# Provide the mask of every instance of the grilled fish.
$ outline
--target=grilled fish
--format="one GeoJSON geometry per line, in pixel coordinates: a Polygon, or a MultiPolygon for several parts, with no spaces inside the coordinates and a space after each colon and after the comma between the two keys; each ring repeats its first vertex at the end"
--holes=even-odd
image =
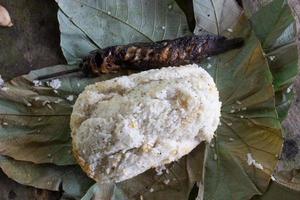
{"type": "Polygon", "coordinates": [[[98,76],[102,74],[114,72],[124,69],[141,70],[145,70],[170,66],[177,66],[201,62],[201,61],[207,57],[219,54],[229,50],[239,48],[243,46],[244,42],[242,38],[227,39],[227,38],[220,36],[210,35],[194,35],[182,37],[172,40],[166,40],[149,43],[134,43],[123,45],[113,46],[93,51],[86,57],[85,57],[80,65],[81,70],[87,75],[98,76]]]}

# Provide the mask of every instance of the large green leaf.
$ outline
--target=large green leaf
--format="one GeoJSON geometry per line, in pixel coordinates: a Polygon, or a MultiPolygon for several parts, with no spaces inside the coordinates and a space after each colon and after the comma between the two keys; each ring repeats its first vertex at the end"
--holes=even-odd
{"type": "Polygon", "coordinates": [[[4,85],[0,92],[0,119],[1,123],[0,132],[0,155],[6,155],[18,160],[28,161],[36,163],[54,163],[58,165],[65,165],[74,164],[75,162],[71,153],[71,141],[69,124],[69,120],[72,109],[72,105],[75,101],[78,94],[83,90],[85,86],[91,83],[111,78],[121,74],[113,74],[91,79],[81,77],[81,73],[74,73],[63,75],[64,74],[76,70],[78,66],[67,66],[61,65],[34,71],[29,74],[14,79],[4,85]],[[53,76],[60,82],[61,86],[55,90],[47,85],[48,80],[46,76],[53,76]],[[42,78],[38,87],[33,82],[42,78]]]}
{"type": "MultiPolygon", "coordinates": [[[[294,94],[292,90],[292,85],[298,73],[298,58],[296,26],[290,9],[286,1],[280,0],[273,0],[272,3],[267,4],[258,11],[254,13],[251,19],[253,23],[255,32],[262,37],[259,38],[265,45],[265,50],[274,80],[273,82],[275,90],[276,106],[280,121],[284,120],[288,113],[288,110],[293,100],[294,94]],[[266,23],[258,23],[265,18],[266,13],[274,19],[266,21],[266,23]],[[271,40],[270,44],[267,43],[271,40]]],[[[272,183],[267,193],[261,199],[270,199],[276,196],[279,200],[281,196],[273,189],[278,187],[278,182],[283,186],[279,187],[286,187],[299,191],[300,189],[299,163],[297,163],[297,159],[291,159],[290,157],[297,149],[297,144],[294,139],[290,139],[289,133],[285,133],[288,137],[286,138],[283,153],[273,176],[274,176],[277,183],[272,183]]],[[[285,192],[279,189],[277,190],[282,191],[282,195],[289,195],[290,192],[285,192]]],[[[295,196],[290,198],[295,200],[295,196]]]]}
{"type": "Polygon", "coordinates": [[[69,133],[69,128],[63,124],[69,124],[69,115],[72,110],[71,105],[68,101],[55,94],[51,88],[47,87],[35,87],[33,83],[24,76],[23,77],[19,77],[5,84],[4,88],[0,92],[0,119],[2,123],[0,130],[0,155],[7,155],[19,160],[25,160],[37,163],[45,163],[70,164],[74,163],[73,157],[67,152],[71,152],[71,145],[69,142],[70,135],[65,133],[69,133]],[[63,101],[59,104],[53,102],[58,101],[56,100],[63,101]]]}
{"type": "Polygon", "coordinates": [[[61,34],[61,38],[60,43],[64,56],[70,64],[78,63],[80,62],[82,57],[86,56],[87,52],[89,52],[93,50],[98,48],[99,47],[95,44],[93,42],[83,31],[74,25],[74,24],[63,12],[59,11],[58,14],[59,25],[61,34]]]}
{"type": "Polygon", "coordinates": [[[288,4],[285,0],[273,0],[272,2],[263,7],[257,12],[252,15],[251,20],[254,31],[262,43],[274,79],[273,83],[276,94],[276,107],[281,121],[285,118],[294,96],[293,92],[290,86],[294,81],[298,73],[298,53],[296,39],[296,32],[295,21],[288,4]],[[266,22],[261,23],[262,19],[266,22]]]}
{"type": "Polygon", "coordinates": [[[68,196],[76,199],[82,197],[85,192],[94,182],[86,176],[82,171],[79,166],[74,165],[68,166],[58,166],[51,164],[39,164],[39,165],[28,162],[21,161],[17,161],[10,158],[4,156],[0,156],[0,167],[7,176],[22,184],[32,186],[37,188],[63,192],[64,196],[68,196]]]}
{"type": "Polygon", "coordinates": [[[280,121],[283,121],[287,115],[290,106],[294,98],[294,93],[291,88],[291,85],[294,81],[298,73],[298,52],[296,42],[296,36],[295,21],[286,0],[257,0],[253,1],[243,0],[244,9],[246,13],[250,18],[256,34],[264,45],[264,49],[266,57],[268,60],[274,80],[273,83],[275,88],[276,106],[280,121]],[[264,23],[260,22],[264,21],[264,23]]]}
{"type": "MultiPolygon", "coordinates": [[[[216,19],[207,24],[207,20],[197,20],[197,26],[210,27],[214,23],[220,24],[214,26],[217,34],[221,33],[231,36],[245,37],[245,46],[241,49],[232,51],[210,59],[203,64],[214,78],[220,91],[221,100],[223,104],[222,111],[222,121],[211,147],[207,147],[208,155],[206,167],[205,194],[205,199],[248,199],[256,194],[260,194],[266,189],[272,173],[276,164],[282,144],[281,131],[274,105],[274,91],[272,87],[272,78],[259,41],[243,17],[236,26],[237,18],[231,17],[229,22],[221,22],[227,14],[231,14],[226,6],[234,2],[229,1],[208,1],[204,5],[202,0],[194,9],[199,14],[198,9],[206,6],[211,8],[216,19]],[[230,25],[223,26],[223,23],[230,25]]],[[[0,134],[0,147],[3,140],[1,151],[4,155],[8,155],[18,160],[30,161],[36,163],[53,163],[62,165],[75,163],[70,153],[70,138],[68,120],[71,110],[72,103],[65,99],[70,95],[74,95],[74,101],[86,84],[110,78],[105,76],[94,79],[87,79],[80,77],[78,72],[70,75],[60,75],[68,71],[76,70],[77,66],[59,66],[35,72],[30,75],[18,78],[5,86],[10,89],[1,91],[1,96],[9,106],[5,106],[4,120],[10,119],[11,113],[18,116],[3,125],[4,135],[0,134]],[[41,131],[41,136],[32,133],[37,130],[35,110],[41,113],[54,114],[59,113],[64,114],[64,121],[55,117],[54,121],[42,120],[40,126],[49,128],[41,131]],[[51,108],[32,104],[27,108],[28,99],[33,93],[46,98],[50,102],[51,108]],[[46,82],[50,75],[61,80],[62,86],[57,89],[58,95],[52,89],[46,86],[46,82]],[[43,79],[43,86],[34,87],[31,81],[39,77],[43,79]],[[30,131],[25,131],[19,127],[24,120],[26,115],[26,125],[30,131]],[[16,128],[16,134],[8,134],[8,128],[16,128]],[[19,98],[19,92],[18,87],[23,88],[26,92],[19,98]],[[64,100],[56,105],[54,101],[58,99],[64,100]],[[46,148],[42,149],[45,144],[51,144],[46,148]],[[9,91],[14,91],[12,96],[9,91]],[[22,97],[26,97],[24,103],[22,97]],[[67,148],[63,150],[62,146],[67,148]]],[[[123,1],[107,1],[107,5],[101,4],[105,1],[69,0],[59,1],[60,10],[59,14],[60,26],[62,33],[62,48],[70,63],[75,63],[90,50],[100,47],[139,41],[150,41],[176,37],[187,33],[187,24],[181,11],[173,1],[123,1]],[[133,11],[128,13],[128,20],[124,20],[127,12],[122,12],[125,7],[133,11]],[[157,5],[161,5],[156,7],[156,18],[150,10],[157,5]],[[147,23],[145,19],[151,19],[152,27],[147,23]],[[145,5],[143,13],[138,5],[145,5]],[[120,4],[127,5],[121,9],[120,4]],[[179,27],[178,20],[183,24],[179,27]],[[179,16],[176,21],[175,14],[179,16]],[[179,33],[173,31],[179,29],[179,33]],[[141,26],[142,22],[147,25],[141,26]],[[157,25],[153,26],[155,20],[157,25]]],[[[132,179],[108,188],[114,198],[143,199],[187,199],[195,182],[201,180],[202,174],[203,154],[204,150],[198,149],[191,154],[168,166],[170,172],[157,177],[155,170],[150,170],[132,179]]],[[[103,188],[99,188],[99,196],[108,191],[103,188]]],[[[22,182],[24,176],[11,177],[22,182]]],[[[91,196],[95,190],[91,188],[86,197],[91,196]]],[[[17,162],[15,167],[19,167],[17,162]]]]}
{"type": "Polygon", "coordinates": [[[250,0],[252,1],[246,0],[240,0],[242,1],[243,9],[245,13],[246,16],[250,18],[253,14],[260,10],[260,9],[268,4],[274,0],[250,0]]]}
{"type": "Polygon", "coordinates": [[[282,139],[280,126],[274,104],[274,94],[271,77],[267,64],[263,56],[260,44],[253,33],[246,40],[244,48],[239,51],[230,52],[215,59],[215,63],[211,69],[220,92],[221,101],[223,102],[221,119],[222,124],[217,131],[217,136],[214,141],[215,147],[210,149],[207,164],[205,183],[205,195],[206,199],[248,199],[255,194],[259,194],[267,188],[270,177],[277,163],[278,158],[282,145],[282,139]],[[251,164],[251,157],[256,161],[251,164]]]}
{"type": "Polygon", "coordinates": [[[226,32],[231,32],[233,27],[237,22],[241,14],[241,10],[236,1],[234,0],[193,0],[194,4],[194,10],[196,23],[196,27],[194,31],[195,34],[200,34],[203,32],[207,32],[222,35],[226,32]]]}
{"type": "Polygon", "coordinates": [[[65,0],[57,2],[60,8],[59,17],[61,36],[61,45],[65,56],[69,63],[73,64],[79,61],[79,59],[88,54],[90,50],[97,48],[103,48],[108,46],[124,44],[135,42],[148,42],[175,38],[189,33],[188,25],[184,14],[174,0],[154,0],[150,1],[144,0],[117,0],[113,1],[97,0],[65,0]]]}
{"type": "Polygon", "coordinates": [[[264,50],[268,59],[271,70],[274,77],[274,81],[275,91],[279,91],[285,87],[289,86],[294,80],[297,73],[297,62],[298,60],[296,38],[296,28],[295,21],[292,14],[288,4],[285,0],[274,0],[273,2],[262,8],[251,17],[251,21],[255,32],[258,37],[263,44],[264,50]],[[265,23],[260,23],[263,19],[267,19],[265,23]],[[264,17],[267,15],[269,17],[264,17]]]}
{"type": "MultiPolygon", "coordinates": [[[[264,50],[266,53],[274,80],[273,82],[276,94],[276,108],[279,113],[280,121],[285,118],[293,96],[290,85],[294,80],[298,72],[297,60],[298,62],[297,47],[295,41],[295,27],[293,18],[286,2],[278,0],[272,1],[272,3],[255,13],[251,19],[252,24],[254,27],[255,35],[258,35],[260,40],[264,45],[264,50]],[[275,9],[278,12],[274,12],[275,9]],[[268,19],[272,17],[272,20],[268,19]]],[[[258,193],[260,193],[266,189],[267,178],[265,181],[264,187],[257,187],[259,189],[258,193]]],[[[291,185],[296,183],[287,182],[288,179],[285,179],[285,185],[291,185]]],[[[277,178],[282,177],[277,172],[277,178]]],[[[246,192],[244,197],[240,197],[241,199],[246,198],[246,192]]],[[[214,193],[215,191],[211,189],[210,193],[214,193]]],[[[227,190],[221,191],[226,193],[227,190]]],[[[237,195],[233,196],[238,199],[237,195]]],[[[256,186],[258,181],[256,179],[256,186]]],[[[276,149],[280,151],[280,148],[276,149]]],[[[229,169],[233,169],[233,165],[232,167],[229,169]]],[[[273,156],[275,152],[273,151],[273,156]]],[[[294,176],[294,180],[296,180],[294,176]]],[[[232,187],[234,187],[233,183],[232,187]]],[[[209,195],[208,199],[210,199],[209,195]]]]}
{"type": "MultiPolygon", "coordinates": [[[[297,76],[299,71],[298,66],[298,54],[297,45],[294,38],[291,42],[280,47],[277,47],[266,53],[269,58],[274,58],[274,60],[269,60],[269,65],[271,69],[272,74],[274,78],[273,84],[274,86],[276,98],[276,108],[279,115],[280,121],[284,120],[288,113],[289,108],[294,98],[294,92],[292,89],[292,85],[295,80],[297,76]]],[[[290,24],[293,26],[294,28],[294,24],[290,24]]]]}
{"type": "Polygon", "coordinates": [[[119,200],[128,200],[128,199],[122,191],[114,184],[98,185],[100,184],[95,183],[87,192],[81,200],[89,200],[100,199],[119,200]]]}
{"type": "Polygon", "coordinates": [[[262,43],[264,50],[269,51],[269,50],[275,43],[278,38],[282,33],[284,29],[290,25],[290,24],[294,22],[294,19],[292,15],[289,7],[286,0],[275,0],[265,6],[257,12],[251,17],[251,21],[253,26],[253,30],[254,30],[258,38],[262,43]],[[261,20],[263,20],[263,24],[262,22],[261,20]]]}
{"type": "MultiPolygon", "coordinates": [[[[222,122],[217,131],[217,135],[213,142],[213,148],[208,148],[208,154],[206,165],[204,199],[248,199],[256,194],[260,194],[267,189],[270,178],[277,163],[278,158],[282,145],[282,141],[281,128],[275,108],[274,99],[274,90],[272,84],[272,77],[260,43],[253,31],[251,31],[247,20],[243,16],[235,27],[232,34],[225,33],[234,37],[241,37],[245,38],[245,46],[241,49],[232,51],[227,53],[210,59],[204,65],[208,66],[208,71],[214,78],[220,93],[220,97],[223,104],[221,122],[222,122]]],[[[202,22],[198,19],[199,26],[205,27],[202,22]]],[[[215,13],[222,12],[216,9],[215,13]]],[[[204,11],[205,6],[201,7],[204,11]]]]}

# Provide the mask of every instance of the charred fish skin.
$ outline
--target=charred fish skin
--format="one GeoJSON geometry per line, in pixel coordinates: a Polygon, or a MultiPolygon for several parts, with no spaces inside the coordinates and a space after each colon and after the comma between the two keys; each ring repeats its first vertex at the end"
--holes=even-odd
{"type": "Polygon", "coordinates": [[[133,43],[126,45],[113,46],[93,51],[86,57],[85,57],[80,65],[81,69],[85,75],[89,75],[98,76],[104,73],[109,73],[118,71],[124,69],[145,70],[170,66],[177,66],[201,62],[204,58],[211,56],[226,52],[226,51],[242,47],[245,41],[241,38],[228,39],[222,36],[208,35],[192,35],[190,36],[181,37],[173,40],[166,40],[150,43],[133,43]]]}

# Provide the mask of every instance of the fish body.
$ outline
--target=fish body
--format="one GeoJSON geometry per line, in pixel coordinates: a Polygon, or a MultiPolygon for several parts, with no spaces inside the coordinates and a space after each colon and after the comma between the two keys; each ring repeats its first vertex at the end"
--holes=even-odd
{"type": "Polygon", "coordinates": [[[148,43],[134,43],[123,45],[113,46],[93,51],[86,57],[85,57],[80,65],[81,70],[87,75],[91,75],[98,76],[104,73],[116,72],[122,69],[145,70],[170,66],[177,66],[201,62],[201,61],[207,57],[219,54],[235,48],[240,48],[243,44],[243,39],[239,38],[229,39],[221,36],[209,35],[193,35],[182,37],[172,40],[166,40],[148,43]]]}

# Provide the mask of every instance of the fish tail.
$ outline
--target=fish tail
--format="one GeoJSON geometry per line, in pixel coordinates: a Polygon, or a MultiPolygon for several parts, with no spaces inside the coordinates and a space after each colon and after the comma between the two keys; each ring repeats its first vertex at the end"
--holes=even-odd
{"type": "Polygon", "coordinates": [[[218,37],[213,40],[210,40],[208,43],[208,54],[209,56],[219,54],[225,52],[229,50],[238,49],[236,48],[241,48],[244,44],[244,39],[242,38],[238,38],[228,39],[225,37],[218,37]]]}

